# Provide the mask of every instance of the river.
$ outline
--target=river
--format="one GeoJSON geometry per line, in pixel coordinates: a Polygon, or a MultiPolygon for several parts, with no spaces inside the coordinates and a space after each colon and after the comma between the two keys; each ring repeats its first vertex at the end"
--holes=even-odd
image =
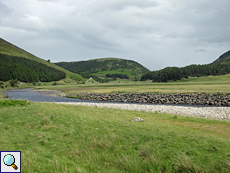
{"type": "MultiPolygon", "coordinates": [[[[17,89],[11,90],[4,92],[4,93],[8,95],[8,99],[25,99],[30,101],[41,102],[76,102],[95,103],[108,103],[119,104],[123,104],[148,105],[162,105],[162,104],[158,104],[140,103],[116,102],[97,101],[88,100],[74,99],[75,98],[59,97],[50,96],[42,94],[41,94],[35,91],[33,91],[33,88],[28,88],[24,89],[17,89]]],[[[182,105],[168,104],[164,104],[166,106],[177,106],[196,107],[218,107],[220,106],[216,106],[198,105],[182,105]]]]}
{"type": "Polygon", "coordinates": [[[37,92],[32,90],[34,88],[27,88],[25,89],[19,89],[11,90],[4,92],[4,93],[8,95],[8,99],[25,99],[30,101],[41,102],[89,102],[89,101],[77,99],[68,98],[64,97],[59,97],[49,96],[38,93],[37,92]]]}

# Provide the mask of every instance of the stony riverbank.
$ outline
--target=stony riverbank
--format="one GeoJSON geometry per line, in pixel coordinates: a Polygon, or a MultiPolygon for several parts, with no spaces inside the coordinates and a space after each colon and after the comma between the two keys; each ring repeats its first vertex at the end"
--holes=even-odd
{"type": "Polygon", "coordinates": [[[148,104],[150,105],[142,104],[131,104],[111,103],[94,103],[74,102],[56,102],[56,104],[80,105],[85,106],[92,106],[106,108],[124,109],[128,110],[141,111],[151,112],[158,113],[166,113],[178,115],[187,116],[200,117],[212,119],[225,120],[230,120],[230,107],[200,107],[184,106],[180,106],[174,105],[176,106],[164,105],[154,105],[148,104]]]}
{"type": "Polygon", "coordinates": [[[113,102],[119,102],[140,103],[144,103],[165,104],[169,104],[196,105],[200,105],[219,106],[230,106],[230,93],[226,94],[222,93],[212,94],[201,93],[185,94],[161,94],[139,93],[132,93],[134,94],[126,93],[109,94],[97,93],[88,93],[82,92],[84,93],[72,93],[67,95],[67,97],[76,98],[84,100],[106,101],[113,102]]]}

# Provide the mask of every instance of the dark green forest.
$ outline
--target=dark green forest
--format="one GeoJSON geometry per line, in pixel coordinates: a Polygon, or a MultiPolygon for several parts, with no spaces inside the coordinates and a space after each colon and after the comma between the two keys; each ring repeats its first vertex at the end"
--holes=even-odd
{"type": "Polygon", "coordinates": [[[101,59],[85,61],[73,62],[63,62],[55,63],[55,64],[72,72],[79,74],[85,74],[96,73],[100,71],[114,70],[121,69],[131,69],[138,68],[141,74],[144,74],[150,71],[137,62],[131,60],[117,59],[113,58],[115,59],[110,58],[112,59],[101,59]]]}
{"type": "Polygon", "coordinates": [[[106,77],[109,78],[116,78],[125,79],[129,79],[129,77],[127,75],[123,74],[106,74],[106,77]]]}
{"type": "Polygon", "coordinates": [[[174,81],[179,80],[183,78],[188,78],[189,76],[194,77],[206,76],[211,75],[215,76],[218,75],[222,75],[230,73],[230,64],[226,63],[224,64],[217,64],[197,65],[191,65],[184,67],[180,68],[176,67],[167,67],[161,70],[157,71],[153,71],[143,75],[142,76],[140,80],[143,81],[147,80],[151,80],[154,82],[161,82],[174,81]]]}
{"type": "Polygon", "coordinates": [[[66,74],[63,72],[35,61],[25,58],[3,54],[0,53],[0,81],[16,80],[23,82],[35,82],[39,81],[43,82],[58,81],[58,80],[66,78],[66,74]]]}

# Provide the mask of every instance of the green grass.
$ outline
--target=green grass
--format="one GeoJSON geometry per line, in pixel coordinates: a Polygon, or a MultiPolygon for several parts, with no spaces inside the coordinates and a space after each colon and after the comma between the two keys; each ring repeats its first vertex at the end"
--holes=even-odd
{"type": "Polygon", "coordinates": [[[40,87],[38,88],[52,89],[56,89],[66,93],[82,92],[86,92],[107,93],[195,93],[193,92],[202,93],[200,92],[207,93],[230,93],[230,84],[215,84],[189,83],[191,84],[185,83],[149,83],[145,83],[137,82],[135,83],[120,83],[100,84],[96,84],[76,85],[72,85],[58,86],[52,87],[54,86],[48,86],[40,87]]]}
{"type": "Polygon", "coordinates": [[[230,93],[230,74],[226,74],[228,75],[217,76],[197,77],[193,77],[174,82],[160,83],[153,83],[150,81],[144,81],[142,82],[138,81],[136,82],[128,80],[119,80],[108,83],[90,83],[74,85],[72,84],[61,85],[53,87],[54,86],[42,86],[38,88],[51,89],[56,89],[66,93],[85,92],[109,93],[147,93],[145,92],[152,93],[192,93],[196,92],[211,93],[230,93]]]}
{"type": "Polygon", "coordinates": [[[199,118],[178,116],[167,114],[154,113],[131,111],[114,109],[91,107],[64,105],[57,105],[53,103],[40,103],[33,102],[25,105],[15,104],[15,106],[5,106],[0,108],[0,149],[4,151],[22,151],[22,172],[126,172],[215,172],[230,172],[230,133],[229,135],[230,121],[225,121],[211,120],[199,118]],[[144,118],[144,122],[136,123],[129,121],[136,117],[144,118]]]}
{"type": "MultiPolygon", "coordinates": [[[[93,75],[104,77],[107,75],[105,74],[123,74],[128,76],[131,81],[134,79],[135,79],[135,77],[139,79],[141,78],[141,75],[140,74],[136,75],[133,75],[132,73],[132,69],[124,69],[124,71],[121,67],[121,69],[113,70],[102,71],[95,73],[90,73],[93,75]]],[[[119,79],[120,78],[116,79],[119,80],[119,79]]]]}
{"type": "Polygon", "coordinates": [[[24,106],[30,103],[26,100],[4,100],[6,99],[0,101],[0,108],[5,107],[12,106],[21,105],[19,106],[24,106]]]}

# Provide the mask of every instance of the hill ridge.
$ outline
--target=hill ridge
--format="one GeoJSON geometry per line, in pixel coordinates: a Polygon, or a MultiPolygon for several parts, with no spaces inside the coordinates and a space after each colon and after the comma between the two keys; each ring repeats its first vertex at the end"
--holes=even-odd
{"type": "Polygon", "coordinates": [[[223,54],[216,60],[213,63],[201,65],[196,65],[194,64],[183,67],[167,67],[163,69],[155,71],[152,71],[143,75],[142,76],[140,80],[143,81],[147,80],[151,80],[154,82],[163,82],[181,80],[182,78],[195,77],[206,76],[213,75],[213,76],[229,74],[230,72],[230,50],[223,54]]]}
{"type": "Polygon", "coordinates": [[[102,58],[92,59],[84,61],[61,62],[59,62],[55,63],[55,64],[78,74],[84,75],[86,74],[91,75],[95,75],[99,77],[107,77],[113,74],[127,75],[130,79],[134,79],[140,78],[140,76],[150,71],[145,67],[139,63],[133,60],[121,59],[123,58],[105,57],[107,58],[102,58]]]}
{"type": "Polygon", "coordinates": [[[212,64],[225,63],[230,63],[230,50],[226,52],[219,57],[219,58],[212,62],[212,64]]]}

